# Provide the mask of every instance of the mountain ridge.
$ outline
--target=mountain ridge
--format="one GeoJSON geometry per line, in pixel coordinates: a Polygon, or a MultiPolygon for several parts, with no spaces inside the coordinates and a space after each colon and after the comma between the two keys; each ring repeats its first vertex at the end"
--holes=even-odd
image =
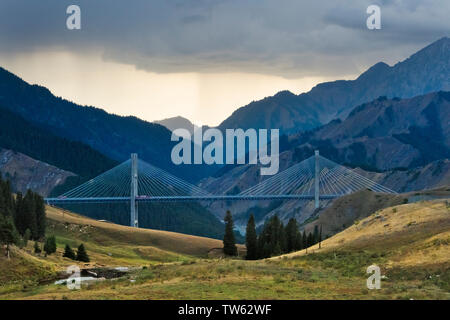
{"type": "Polygon", "coordinates": [[[0,105],[23,118],[27,121],[60,137],[83,143],[112,159],[120,162],[128,159],[131,153],[138,153],[140,158],[164,170],[168,171],[189,181],[194,181],[201,176],[203,167],[198,166],[185,170],[184,166],[177,166],[172,163],[170,156],[172,147],[175,143],[171,141],[171,132],[164,126],[142,120],[134,116],[119,116],[91,106],[81,106],[72,102],[53,95],[47,88],[37,85],[31,85],[12,73],[0,67],[0,105]]]}
{"type": "Polygon", "coordinates": [[[321,83],[312,88],[309,92],[297,95],[283,91],[259,101],[255,101],[234,111],[232,115],[223,121],[219,126],[222,130],[228,128],[280,128],[282,132],[290,134],[300,131],[310,130],[336,118],[345,119],[352,108],[381,96],[407,98],[441,90],[450,90],[450,41],[449,37],[443,37],[415,53],[408,58],[391,66],[383,62],[376,63],[354,80],[339,80],[321,83]]]}

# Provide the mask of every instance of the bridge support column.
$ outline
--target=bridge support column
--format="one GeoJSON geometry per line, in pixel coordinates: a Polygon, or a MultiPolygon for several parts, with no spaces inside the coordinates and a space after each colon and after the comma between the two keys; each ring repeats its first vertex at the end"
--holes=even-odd
{"type": "Polygon", "coordinates": [[[138,206],[136,200],[137,195],[138,197],[138,156],[136,153],[132,153],[134,154],[131,154],[131,179],[130,206],[130,225],[133,227],[138,227],[138,206]]]}
{"type": "Polygon", "coordinates": [[[314,178],[315,184],[314,192],[315,194],[314,198],[315,200],[315,209],[318,209],[320,205],[319,200],[319,187],[320,177],[319,158],[319,152],[317,149],[315,152],[315,180],[314,178]]]}

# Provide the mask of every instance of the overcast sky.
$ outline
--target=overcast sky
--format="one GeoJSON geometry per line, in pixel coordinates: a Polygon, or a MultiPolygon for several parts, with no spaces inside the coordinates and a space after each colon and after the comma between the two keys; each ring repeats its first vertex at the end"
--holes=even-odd
{"type": "Polygon", "coordinates": [[[72,1],[58,0],[0,0],[0,65],[30,82],[47,86],[53,93],[81,104],[94,105],[118,114],[133,114],[150,121],[177,115],[185,116],[199,124],[217,125],[238,107],[285,89],[298,93],[306,91],[319,82],[337,79],[352,79],[378,61],[394,64],[441,37],[450,35],[450,0],[320,0],[312,1],[290,0],[98,0],[72,1]],[[366,9],[371,3],[381,6],[382,30],[368,30],[366,26],[366,9]],[[81,7],[81,30],[66,30],[66,9],[72,3],[81,7]]]}

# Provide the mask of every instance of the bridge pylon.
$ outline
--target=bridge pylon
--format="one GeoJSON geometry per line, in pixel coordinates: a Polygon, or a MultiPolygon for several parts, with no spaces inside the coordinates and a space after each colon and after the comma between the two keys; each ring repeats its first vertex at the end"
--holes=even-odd
{"type": "Polygon", "coordinates": [[[314,195],[315,209],[318,209],[320,205],[319,199],[320,197],[319,191],[320,183],[320,174],[319,155],[319,151],[317,150],[315,150],[315,176],[314,180],[315,184],[314,191],[314,195]]]}
{"type": "Polygon", "coordinates": [[[130,206],[130,226],[138,228],[138,204],[136,200],[136,199],[138,195],[138,157],[137,153],[132,153],[131,156],[131,179],[130,206]]]}

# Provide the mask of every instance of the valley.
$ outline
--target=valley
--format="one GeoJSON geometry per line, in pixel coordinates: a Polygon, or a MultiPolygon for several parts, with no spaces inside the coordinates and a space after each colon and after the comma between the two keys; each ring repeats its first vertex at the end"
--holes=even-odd
{"type": "Polygon", "coordinates": [[[319,83],[309,91],[298,95],[285,90],[238,108],[217,127],[197,126],[181,116],[150,122],[131,116],[120,116],[92,106],[84,106],[57,96],[41,85],[28,83],[6,69],[0,68],[0,270],[0,299],[60,300],[91,299],[187,299],[443,299],[450,300],[450,38],[443,37],[394,65],[378,62],[354,79],[319,83]],[[367,266],[378,265],[382,273],[381,290],[370,290],[367,286],[367,266]],[[78,291],[67,287],[68,269],[79,269],[86,280],[78,291]],[[269,130],[277,140],[257,139],[256,132],[266,136],[269,130]],[[266,169],[274,169],[279,175],[265,175],[266,169]]]}
{"type": "Polygon", "coordinates": [[[12,259],[8,262],[2,255],[0,262],[3,270],[14,263],[21,268],[8,268],[8,275],[1,275],[0,298],[5,299],[217,299],[450,299],[449,247],[450,239],[450,205],[445,199],[392,206],[375,212],[332,237],[323,241],[320,250],[317,244],[307,250],[259,261],[215,257],[207,254],[213,249],[221,247],[221,241],[152,230],[138,230],[89,219],[53,208],[47,207],[49,222],[48,232],[57,235],[58,252],[46,258],[36,256],[27,249],[14,249],[12,259]],[[64,285],[55,285],[50,281],[57,271],[62,271],[73,262],[61,257],[63,244],[84,241],[92,258],[90,264],[80,264],[81,268],[129,266],[131,271],[115,280],[105,280],[83,285],[80,290],[70,290],[64,285]],[[374,263],[381,267],[383,278],[380,290],[367,290],[366,285],[366,267],[374,263]]]}

